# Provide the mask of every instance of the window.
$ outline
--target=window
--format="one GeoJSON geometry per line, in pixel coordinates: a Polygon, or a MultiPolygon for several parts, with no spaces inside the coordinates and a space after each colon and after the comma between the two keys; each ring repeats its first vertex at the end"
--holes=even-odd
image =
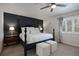
{"type": "Polygon", "coordinates": [[[79,20],[75,19],[75,32],[79,32],[79,20]]]}
{"type": "Polygon", "coordinates": [[[75,17],[70,17],[72,18],[63,18],[62,31],[65,32],[79,32],[79,19],[78,21],[79,18],[75,17]]]}
{"type": "Polygon", "coordinates": [[[72,30],[72,20],[67,20],[67,32],[71,32],[72,30]]]}
{"type": "Polygon", "coordinates": [[[62,29],[65,33],[66,30],[65,29],[66,24],[65,26],[65,21],[63,21],[62,29]]]}

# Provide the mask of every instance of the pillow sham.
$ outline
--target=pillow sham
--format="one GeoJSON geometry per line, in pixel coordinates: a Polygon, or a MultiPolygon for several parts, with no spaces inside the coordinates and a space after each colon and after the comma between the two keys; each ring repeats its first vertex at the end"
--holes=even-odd
{"type": "Polygon", "coordinates": [[[24,32],[25,34],[25,28],[27,28],[27,34],[33,34],[40,33],[40,32],[39,28],[29,27],[22,27],[21,29],[23,34],[24,32]]]}
{"type": "Polygon", "coordinates": [[[40,33],[39,28],[34,28],[31,30],[31,34],[33,34],[40,33]]]}

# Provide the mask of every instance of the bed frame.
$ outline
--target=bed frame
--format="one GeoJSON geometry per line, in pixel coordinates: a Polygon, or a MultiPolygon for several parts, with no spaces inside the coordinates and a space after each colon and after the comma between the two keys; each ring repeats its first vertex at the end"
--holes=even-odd
{"type": "Polygon", "coordinates": [[[54,42],[55,38],[55,29],[53,29],[53,38],[48,39],[41,41],[30,44],[27,44],[27,38],[26,40],[27,36],[27,33],[26,35],[27,31],[27,28],[25,28],[25,33],[24,38],[25,36],[25,41],[23,42],[22,40],[22,44],[24,48],[24,55],[27,56],[27,50],[34,48],[36,48],[36,44],[39,43],[44,42],[49,40],[53,40],[54,42]]]}
{"type": "MultiPolygon", "coordinates": [[[[40,25],[42,28],[43,28],[43,20],[38,19],[29,17],[25,17],[21,16],[20,19],[19,17],[17,23],[18,21],[18,29],[19,35],[22,31],[21,32],[21,27],[25,27],[25,35],[24,34],[25,41],[21,41],[23,40],[20,38],[22,46],[23,44],[24,50],[24,55],[27,56],[27,50],[34,48],[36,48],[36,44],[42,42],[44,42],[48,40],[55,40],[55,29],[53,29],[53,38],[48,39],[41,41],[29,44],[27,44],[27,38],[26,40],[27,36],[27,28],[26,27],[32,27],[39,28],[40,25]]],[[[43,29],[42,30],[43,33],[43,29]]]]}

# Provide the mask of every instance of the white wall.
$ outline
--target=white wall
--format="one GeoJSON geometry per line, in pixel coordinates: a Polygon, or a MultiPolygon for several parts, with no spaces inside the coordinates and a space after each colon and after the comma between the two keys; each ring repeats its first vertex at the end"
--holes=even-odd
{"type": "Polygon", "coordinates": [[[3,14],[0,10],[0,53],[2,49],[3,39],[3,14]]]}
{"type": "Polygon", "coordinates": [[[44,27],[46,24],[46,28],[45,26],[44,28],[47,33],[51,33],[52,34],[53,33],[53,29],[55,29],[55,37],[56,41],[59,41],[59,30],[58,19],[55,17],[50,16],[49,20],[45,20],[44,23],[44,27]]]}
{"type": "Polygon", "coordinates": [[[61,38],[62,43],[68,44],[74,46],[79,47],[79,33],[62,33],[62,40],[61,38]]]}

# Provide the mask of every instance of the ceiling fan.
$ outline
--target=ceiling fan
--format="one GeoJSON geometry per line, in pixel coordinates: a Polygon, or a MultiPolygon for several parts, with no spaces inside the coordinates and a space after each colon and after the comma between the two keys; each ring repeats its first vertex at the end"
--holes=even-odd
{"type": "Polygon", "coordinates": [[[48,5],[39,9],[43,10],[41,9],[50,8],[48,7],[52,8],[50,10],[50,12],[52,12],[54,8],[59,7],[66,7],[66,5],[64,4],[52,3],[48,3],[48,5]]]}

